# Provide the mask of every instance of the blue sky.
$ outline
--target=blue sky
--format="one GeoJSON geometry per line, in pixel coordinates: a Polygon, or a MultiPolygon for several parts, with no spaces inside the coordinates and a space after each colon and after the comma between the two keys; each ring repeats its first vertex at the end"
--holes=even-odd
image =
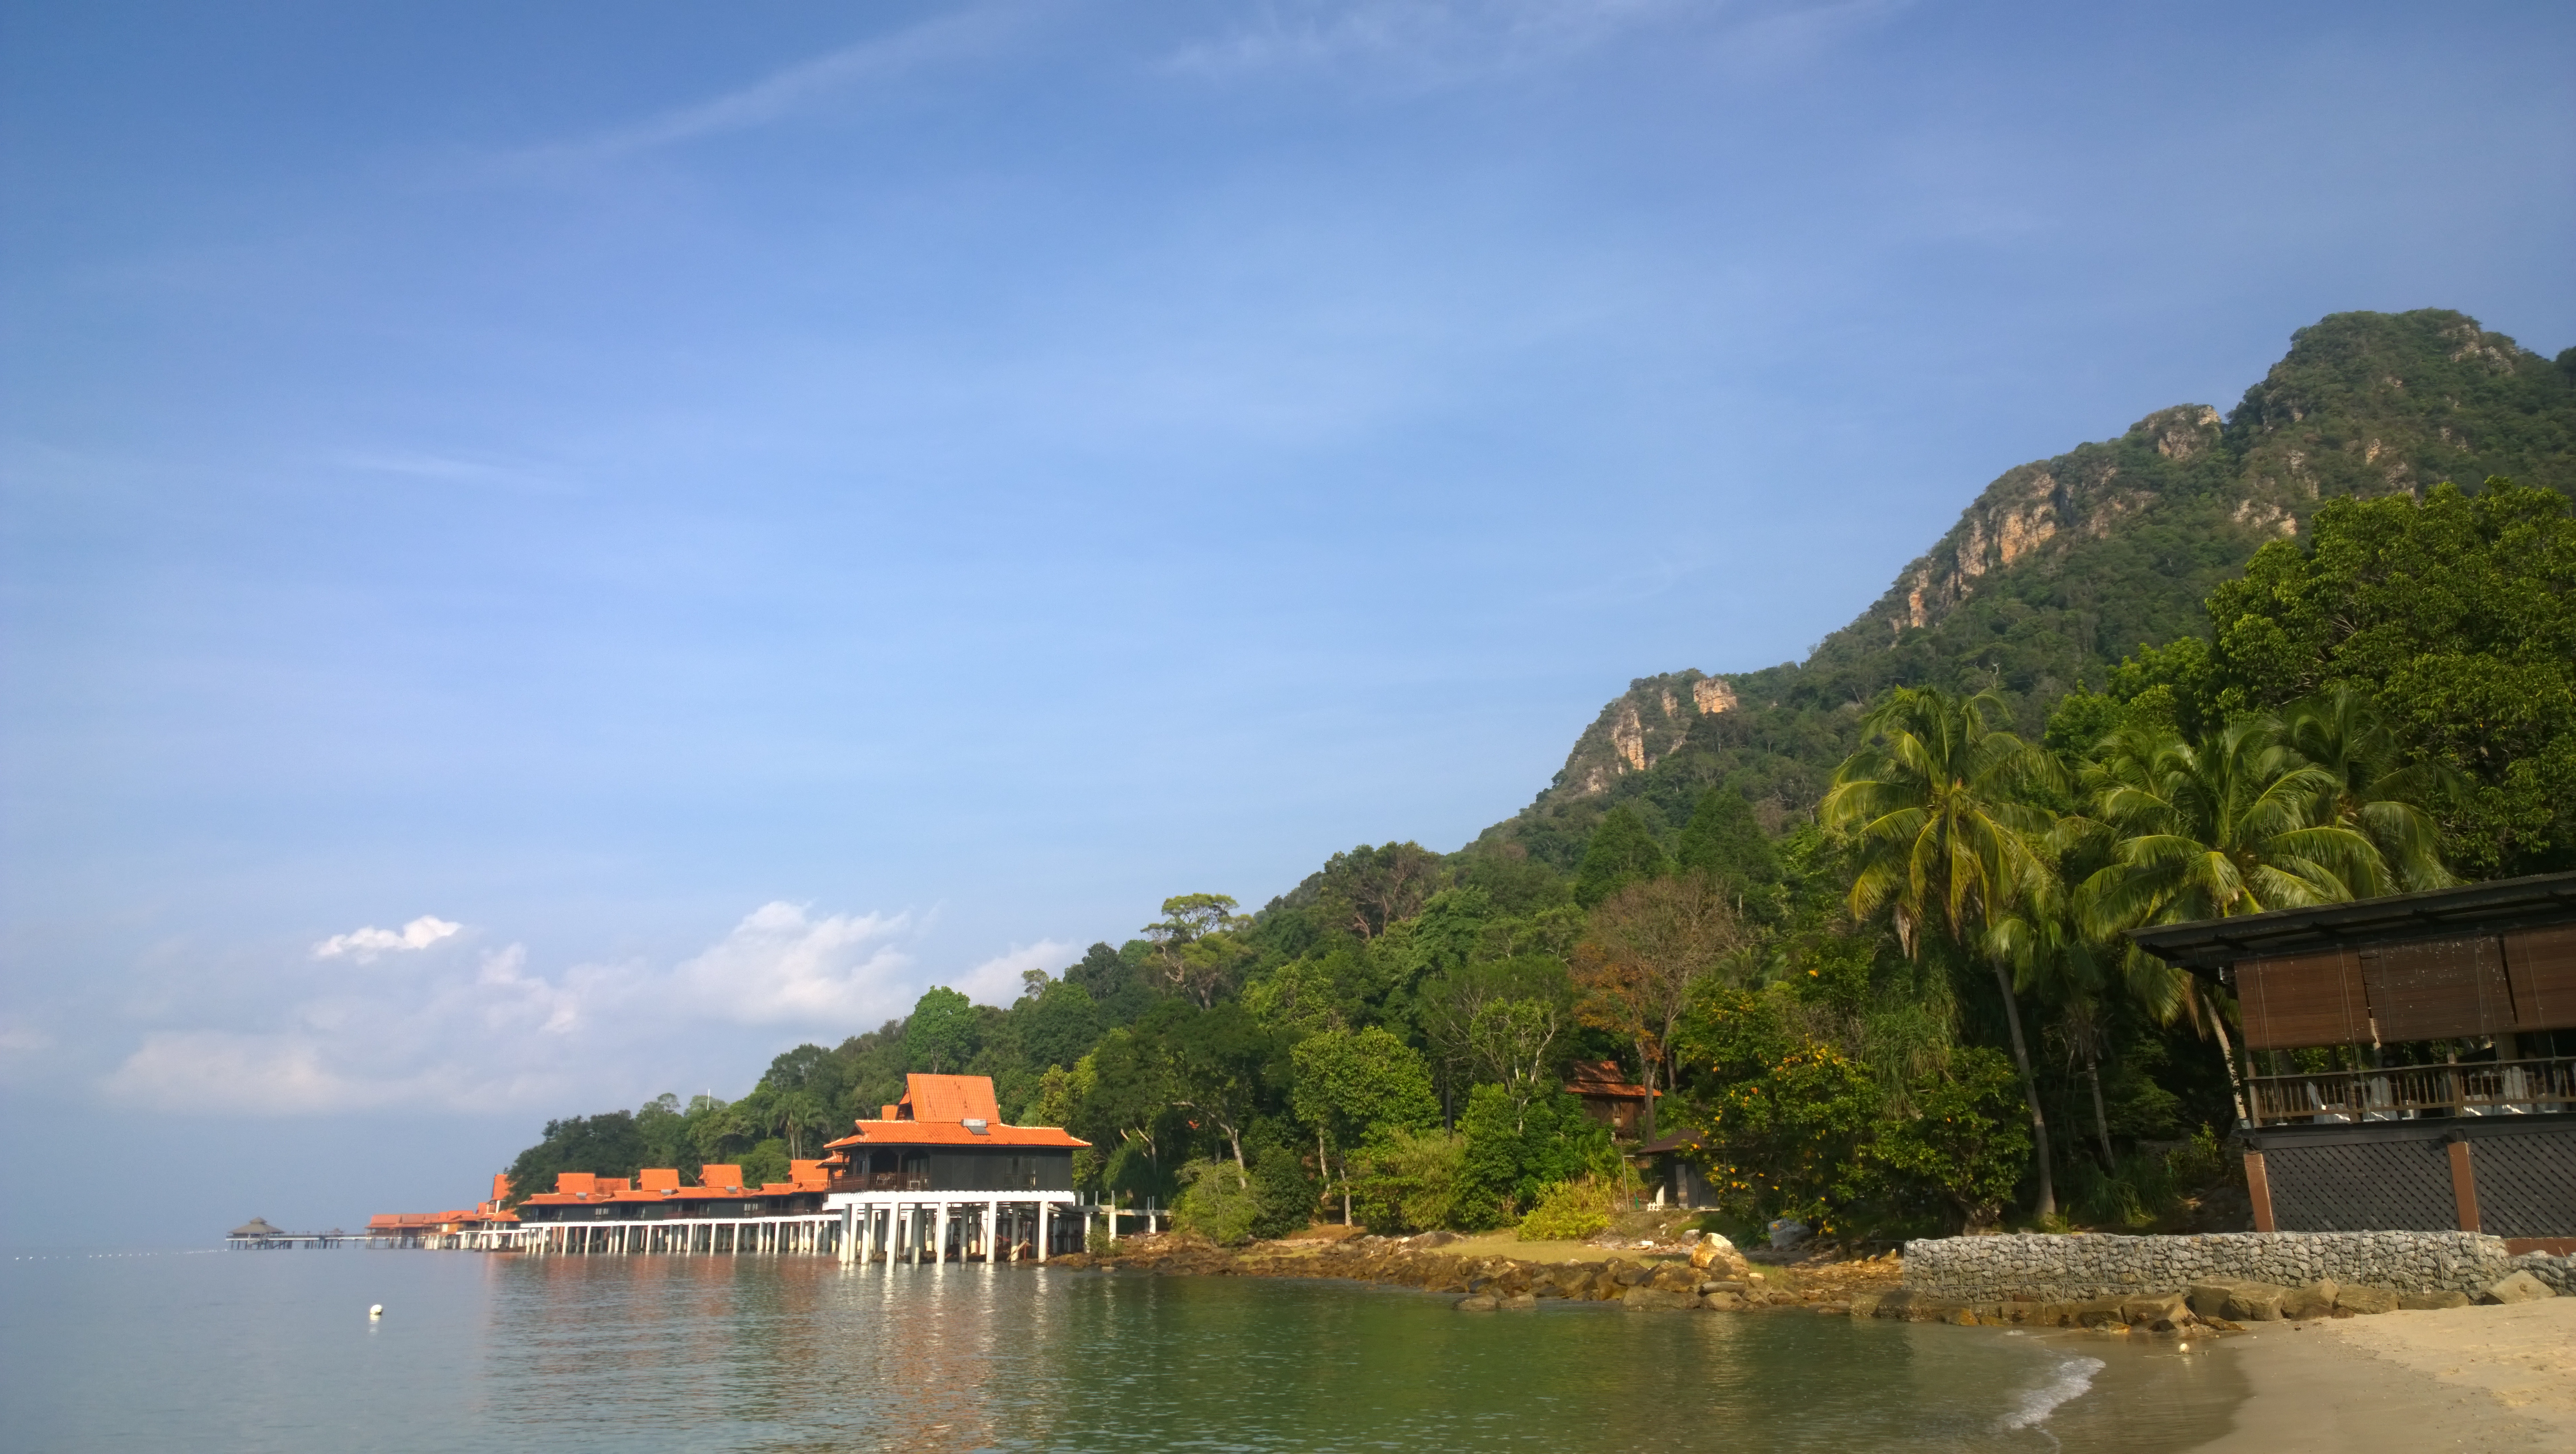
{"type": "Polygon", "coordinates": [[[1342,846],[1404,837],[1451,849],[1543,788],[1580,727],[1634,675],[1784,661],[1857,613],[1994,474],[2185,400],[2230,406],[2304,323],[2335,310],[2455,306],[2549,354],[2576,342],[2576,15],[2557,5],[1484,4],[35,5],[0,3],[0,682],[0,1084],[12,1106],[0,1241],[191,1241],[255,1213],[298,1225],[461,1203],[550,1116],[629,1105],[662,1089],[740,1094],[777,1049],[870,1027],[938,981],[996,1000],[1189,890],[1267,900],[1342,846]],[[74,1235],[51,1218],[57,1167],[94,1149],[152,1158],[177,1189],[74,1235]]]}

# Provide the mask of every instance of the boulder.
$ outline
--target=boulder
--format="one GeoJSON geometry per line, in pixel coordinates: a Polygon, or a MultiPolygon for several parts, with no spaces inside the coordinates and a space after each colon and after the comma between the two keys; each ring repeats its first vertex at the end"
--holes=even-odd
{"type": "Polygon", "coordinates": [[[2128,1322],[2124,1312],[2124,1299],[2112,1297],[2085,1300],[2074,1305],[2074,1323],[2087,1328],[2126,1327],[2128,1322]]]}
{"type": "MultiPolygon", "coordinates": [[[[1706,1294],[1701,1299],[1701,1305],[1709,1310],[1726,1311],[1740,1310],[1745,1304],[1741,1296],[1732,1292],[1719,1291],[1706,1294]]],[[[1867,1316],[1867,1312],[1856,1312],[1854,1316],[1867,1316]]]]}
{"type": "Polygon", "coordinates": [[[1611,1274],[1611,1280],[1623,1288],[1634,1288],[1646,1283],[1653,1277],[1655,1270],[1641,1264],[1619,1264],[1611,1274]]]}
{"type": "Polygon", "coordinates": [[[1690,1253],[1690,1265],[1695,1269],[1722,1278],[1742,1278],[1749,1265],[1728,1238],[1716,1233],[1705,1233],[1690,1253]]]}
{"type": "Polygon", "coordinates": [[[2466,1294],[2453,1290],[2434,1292],[2400,1294],[2396,1303],[2398,1308],[2406,1310],[2435,1310],[2469,1305],[2471,1300],[2466,1294]]]}
{"type": "Polygon", "coordinates": [[[2521,1270],[2513,1273],[2489,1286],[2480,1297],[2479,1302],[2493,1304],[2514,1304],[2556,1296],[2555,1290],[2528,1270],[2521,1270]]]}
{"type": "Polygon", "coordinates": [[[2190,1311],[2181,1295],[2167,1294],[2158,1296],[2126,1298],[2121,1305],[2121,1319],[2130,1324],[2179,1323],[2190,1311]]]}
{"type": "Polygon", "coordinates": [[[1748,1291],[1748,1284],[1741,1280],[1722,1279],[1704,1281],[1697,1284],[1697,1291],[1704,1295],[1713,1292],[1723,1292],[1741,1295],[1748,1291]]]}
{"type": "Polygon", "coordinates": [[[2391,1289],[2358,1285],[2340,1287],[2337,1297],[2337,1311],[2363,1315],[2375,1315],[2397,1310],[2400,1296],[2391,1289]]]}
{"type": "Polygon", "coordinates": [[[2192,1312],[2205,1319],[2215,1319],[2225,1316],[2225,1306],[2236,1284],[2231,1281],[2213,1281],[2196,1282],[2188,1288],[2185,1295],[2186,1301],[2192,1312]]]}
{"type": "Polygon", "coordinates": [[[2241,1322],[2278,1321],[2283,1317],[2282,1304],[2289,1291],[2275,1285],[2247,1282],[2231,1286],[2222,1316],[2229,1320],[2241,1322]]]}
{"type": "MultiPolygon", "coordinates": [[[[1874,1317],[1887,1294],[1872,1292],[1862,1292],[1854,1295],[1848,1306],[1849,1317],[1857,1318],[1874,1317]]],[[[1722,1293],[1713,1292],[1707,1295],[1714,1307],[1716,1297],[1730,1295],[1722,1293]]]]}
{"type": "Polygon", "coordinates": [[[1528,1292],[1521,1292],[1502,1299],[1499,1304],[1500,1309],[1522,1311],[1535,1309],[1538,1297],[1528,1292]]]}
{"type": "Polygon", "coordinates": [[[1622,1297],[1621,1302],[1628,1310],[1679,1310],[1697,1306],[1699,1300],[1690,1293],[1666,1290],[1644,1285],[1631,1286],[1622,1297]]]}
{"type": "Polygon", "coordinates": [[[2283,1319],[2306,1320],[2329,1316],[2335,1308],[2339,1286],[2331,1280],[2320,1280],[2289,1292],[2281,1299],[2280,1310],[2283,1319]]]}
{"type": "Polygon", "coordinates": [[[1679,1265],[1670,1265],[1654,1270],[1647,1285],[1665,1291],[1696,1291],[1701,1278],[1695,1269],[1679,1265]]]}
{"type": "Polygon", "coordinates": [[[1464,1312],[1488,1312],[1495,1311],[1499,1305],[1493,1296],[1480,1294],[1459,1299],[1454,1305],[1456,1310],[1464,1312]]]}

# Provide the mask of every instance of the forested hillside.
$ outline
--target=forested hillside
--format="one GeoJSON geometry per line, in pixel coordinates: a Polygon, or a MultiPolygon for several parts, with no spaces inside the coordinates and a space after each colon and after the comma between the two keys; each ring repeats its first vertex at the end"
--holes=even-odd
{"type": "Polygon", "coordinates": [[[2295,334],[2290,352],[2225,415],[2200,404],[2161,409],[2116,438],[2005,471],[1932,549],[1907,567],[1881,599],[1798,663],[1714,676],[1691,670],[1635,680],[1579,738],[1562,770],[1528,809],[1483,834],[1483,845],[1517,844],[1538,859],[1571,870],[1603,811],[1627,803],[1659,836],[1673,833],[1706,787],[1730,781],[1774,824],[1813,809],[1835,766],[1857,745],[1862,709],[1892,685],[1999,690],[2025,735],[2038,733],[2051,705],[2080,682],[2100,687],[2124,655],[2208,631],[2202,600],[2271,540],[2300,537],[2320,505],[2498,476],[2576,496],[2576,348],[2546,360],[2454,311],[2334,314],[2295,334]]]}
{"type": "MultiPolygon", "coordinates": [[[[1171,1205],[1182,1226],[1229,1242],[1342,1216],[1385,1230],[1520,1223],[1531,1236],[1599,1228],[1630,1187],[1631,1155],[1562,1088],[1572,1062],[1608,1060],[1650,1087],[1725,1201],[1718,1224],[1740,1232],[1782,1215],[1861,1239],[1998,1223],[2178,1226],[2201,1214],[2186,1192],[2221,1172],[2245,1073],[2225,993],[2128,953],[2124,930],[2576,865],[2576,349],[2550,363],[2450,312],[2327,318],[2226,418],[2196,406],[2160,411],[2119,439],[2005,473],[1872,610],[1793,667],[1642,679],[1604,713],[1533,808],[1448,856],[1405,842],[1351,848],[1253,914],[1222,893],[1178,893],[1124,945],[1101,944],[1001,1008],[934,987],[901,1022],[779,1055],[751,1093],[554,1121],[509,1170],[523,1195],[557,1173],[735,1161],[760,1182],[898,1096],[910,1071],[990,1074],[1005,1116],[1082,1135],[1080,1185],[1171,1205]]],[[[2492,1045],[2375,1046],[2381,1064],[2494,1054],[2492,1045]]]]}

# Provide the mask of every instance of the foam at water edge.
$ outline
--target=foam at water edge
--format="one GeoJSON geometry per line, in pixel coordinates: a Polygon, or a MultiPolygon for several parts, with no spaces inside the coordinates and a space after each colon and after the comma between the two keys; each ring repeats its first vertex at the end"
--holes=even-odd
{"type": "Polygon", "coordinates": [[[2085,1393],[2089,1388],[2094,1375],[2106,1367],[2102,1360],[2081,1356],[2061,1362],[2046,1383],[2021,1394],[2014,1407],[1997,1422],[1998,1432],[2031,1428],[2045,1421],[2057,1407],[2085,1393]]]}

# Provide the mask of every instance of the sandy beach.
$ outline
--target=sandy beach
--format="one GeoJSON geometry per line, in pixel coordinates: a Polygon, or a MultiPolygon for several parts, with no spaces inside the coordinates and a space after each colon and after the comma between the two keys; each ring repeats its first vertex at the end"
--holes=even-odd
{"type": "Polygon", "coordinates": [[[2398,1312],[2378,1316],[2263,1325],[2249,1336],[2227,1340],[2221,1355],[2239,1358],[2253,1390],[2228,1435],[2205,1447],[2209,1454],[2279,1454],[2283,1451],[2332,1450],[2339,1454],[2421,1454],[2425,1451],[2562,1451],[2576,1448],[2576,1299],[2564,1297],[2511,1306],[2398,1312]]]}

